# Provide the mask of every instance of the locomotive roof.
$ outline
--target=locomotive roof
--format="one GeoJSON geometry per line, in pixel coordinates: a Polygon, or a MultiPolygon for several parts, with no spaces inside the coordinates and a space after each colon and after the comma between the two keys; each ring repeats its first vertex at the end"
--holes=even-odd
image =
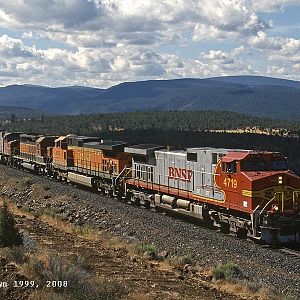
{"type": "Polygon", "coordinates": [[[162,149],[155,152],[157,152],[170,154],[181,155],[186,155],[187,153],[187,151],[185,150],[174,150],[162,149]]]}
{"type": "Polygon", "coordinates": [[[54,142],[57,142],[65,140],[67,137],[68,136],[59,136],[57,139],[56,138],[54,142]]]}
{"type": "Polygon", "coordinates": [[[140,144],[136,145],[130,146],[130,148],[141,149],[154,149],[159,148],[162,146],[155,144],[140,144]]]}
{"type": "Polygon", "coordinates": [[[107,140],[106,141],[102,141],[98,142],[97,141],[84,143],[83,146],[87,148],[92,148],[96,149],[113,151],[114,150],[123,149],[127,144],[128,146],[128,142],[121,141],[117,141],[107,140]]]}
{"type": "Polygon", "coordinates": [[[5,132],[4,136],[7,136],[12,134],[16,134],[20,135],[23,133],[21,132],[5,132]]]}
{"type": "Polygon", "coordinates": [[[36,134],[28,134],[22,133],[20,136],[24,138],[35,138],[44,137],[42,135],[36,134]]]}
{"type": "Polygon", "coordinates": [[[279,152],[262,151],[250,150],[248,151],[230,151],[223,157],[222,158],[222,162],[231,162],[235,160],[242,160],[248,156],[259,154],[268,155],[277,156],[282,157],[283,155],[279,152]]]}
{"type": "Polygon", "coordinates": [[[223,152],[247,152],[252,151],[254,150],[238,149],[234,149],[222,148],[206,147],[192,147],[194,148],[189,148],[187,149],[188,153],[190,151],[197,151],[201,150],[206,151],[204,150],[208,151],[223,152]]]}
{"type": "Polygon", "coordinates": [[[53,141],[58,137],[56,136],[41,136],[37,139],[36,143],[40,143],[45,140],[49,139],[53,139],[53,141]]]}
{"type": "Polygon", "coordinates": [[[127,147],[123,150],[127,153],[130,153],[135,155],[148,156],[152,156],[155,150],[161,149],[164,147],[154,144],[137,144],[139,145],[135,145],[127,147]]]}

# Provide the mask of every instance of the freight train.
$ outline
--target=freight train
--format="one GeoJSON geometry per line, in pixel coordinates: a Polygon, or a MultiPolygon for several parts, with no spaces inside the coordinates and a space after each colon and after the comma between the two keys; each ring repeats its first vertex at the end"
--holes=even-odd
{"type": "Polygon", "coordinates": [[[25,169],[60,180],[88,187],[105,194],[145,206],[168,211],[210,224],[224,232],[233,232],[242,237],[250,237],[256,240],[272,244],[289,243],[300,243],[300,178],[290,170],[287,160],[282,154],[275,152],[235,149],[225,149],[205,147],[182,150],[171,150],[154,144],[132,145],[126,142],[105,140],[93,137],[71,135],[61,136],[48,136],[0,131],[0,162],[6,164],[25,169]]]}

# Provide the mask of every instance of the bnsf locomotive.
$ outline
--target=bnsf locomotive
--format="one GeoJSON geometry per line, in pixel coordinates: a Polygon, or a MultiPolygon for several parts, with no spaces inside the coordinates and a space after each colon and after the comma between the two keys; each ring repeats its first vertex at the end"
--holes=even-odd
{"type": "Polygon", "coordinates": [[[281,153],[249,150],[205,148],[190,148],[186,150],[169,150],[157,145],[139,145],[131,146],[126,142],[103,140],[99,138],[72,135],[62,136],[46,136],[0,131],[0,162],[77,184],[86,186],[118,198],[154,208],[166,210],[206,222],[219,228],[224,232],[233,232],[242,237],[248,236],[269,243],[300,243],[300,178],[289,169],[287,160],[281,153]]]}

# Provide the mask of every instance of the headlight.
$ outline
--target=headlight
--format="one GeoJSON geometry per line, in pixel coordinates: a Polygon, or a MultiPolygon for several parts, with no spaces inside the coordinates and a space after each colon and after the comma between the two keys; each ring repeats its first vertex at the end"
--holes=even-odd
{"type": "Polygon", "coordinates": [[[279,176],[278,179],[278,183],[281,184],[283,183],[283,179],[282,176],[279,176]]]}

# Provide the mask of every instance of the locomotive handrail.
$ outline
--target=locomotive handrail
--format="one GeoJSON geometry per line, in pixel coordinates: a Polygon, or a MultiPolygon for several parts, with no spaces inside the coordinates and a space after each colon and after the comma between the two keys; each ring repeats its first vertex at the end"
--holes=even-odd
{"type": "Polygon", "coordinates": [[[125,174],[126,175],[122,177],[124,178],[130,173],[131,169],[131,168],[124,167],[123,169],[119,174],[114,180],[114,184],[116,185],[118,180],[123,174],[124,173],[125,173],[127,169],[129,171],[125,174]]]}
{"type": "Polygon", "coordinates": [[[299,200],[300,190],[295,190],[297,191],[293,191],[293,208],[296,208],[296,205],[294,204],[297,204],[297,210],[299,210],[300,206],[299,208],[300,204],[299,206],[299,200]],[[297,203],[296,202],[296,196],[298,196],[297,203]]]}
{"type": "Polygon", "coordinates": [[[275,192],[274,195],[274,197],[269,200],[266,204],[261,211],[259,215],[260,215],[266,211],[267,206],[275,200],[276,200],[276,196],[282,195],[280,196],[282,196],[281,201],[281,211],[285,210],[284,209],[284,203],[285,201],[284,196],[285,196],[284,192],[275,192]]]}
{"type": "Polygon", "coordinates": [[[275,194],[277,193],[275,193],[273,198],[270,199],[263,208],[260,212],[259,215],[260,215],[265,212],[266,209],[269,204],[275,199],[276,195],[275,194]]]}

